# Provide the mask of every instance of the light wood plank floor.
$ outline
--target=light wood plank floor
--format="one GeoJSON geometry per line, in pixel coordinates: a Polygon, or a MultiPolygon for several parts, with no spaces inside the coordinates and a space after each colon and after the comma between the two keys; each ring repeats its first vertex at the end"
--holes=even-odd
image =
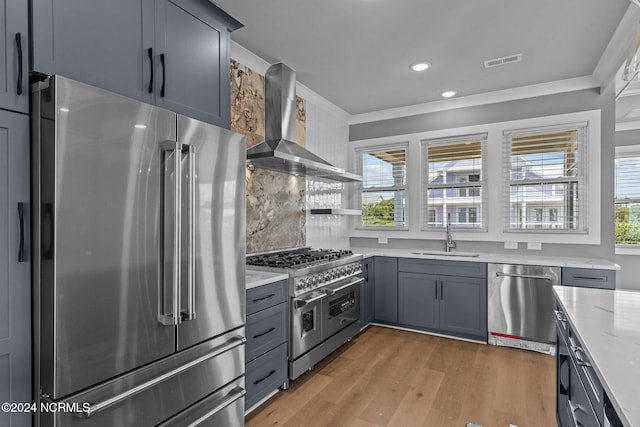
{"type": "Polygon", "coordinates": [[[468,421],[487,427],[508,427],[510,423],[522,427],[540,427],[555,426],[555,357],[523,350],[484,345],[381,327],[371,326],[291,384],[290,389],[279,393],[247,416],[246,427],[280,426],[284,427],[335,426],[422,426],[465,427],[468,421]]]}

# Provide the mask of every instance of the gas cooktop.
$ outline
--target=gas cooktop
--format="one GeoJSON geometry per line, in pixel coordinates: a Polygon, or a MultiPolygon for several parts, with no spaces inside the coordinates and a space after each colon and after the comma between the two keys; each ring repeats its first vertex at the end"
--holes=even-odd
{"type": "Polygon", "coordinates": [[[247,256],[246,261],[247,265],[254,266],[288,269],[302,268],[310,265],[328,262],[352,255],[352,251],[348,250],[314,249],[310,248],[302,248],[300,249],[288,250],[276,252],[247,256]]]}

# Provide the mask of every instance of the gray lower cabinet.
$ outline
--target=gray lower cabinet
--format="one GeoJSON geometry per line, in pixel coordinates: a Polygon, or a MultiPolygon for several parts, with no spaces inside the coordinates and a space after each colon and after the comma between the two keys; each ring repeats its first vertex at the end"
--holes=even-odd
{"type": "Polygon", "coordinates": [[[374,258],[370,257],[363,260],[362,262],[363,280],[360,293],[361,299],[361,322],[363,326],[365,326],[374,321],[374,289],[373,289],[375,281],[374,258]]]}
{"type": "Polygon", "coordinates": [[[398,321],[398,259],[393,257],[374,257],[374,319],[377,321],[394,323],[398,321]]]}
{"type": "Polygon", "coordinates": [[[486,279],[471,277],[452,276],[418,273],[398,272],[398,323],[412,327],[416,327],[442,333],[476,339],[485,340],[487,331],[486,314],[486,279]]]}
{"type": "Polygon", "coordinates": [[[557,350],[556,357],[556,416],[559,427],[591,426],[596,427],[605,426],[622,427],[622,424],[605,391],[590,361],[579,340],[573,332],[561,308],[556,311],[557,350]]]}
{"type": "MultiPolygon", "coordinates": [[[[30,239],[29,146],[29,117],[23,114],[0,110],[0,170],[3,174],[0,184],[0,377],[0,402],[21,403],[33,401],[31,390],[31,293],[30,270],[30,239]]],[[[21,427],[31,425],[31,415],[27,412],[0,412],[0,426],[21,427]]]]}
{"type": "Polygon", "coordinates": [[[287,359],[287,314],[286,293],[287,281],[283,280],[247,290],[246,347],[245,345],[246,359],[245,382],[246,386],[245,408],[250,408],[279,387],[288,384],[287,359]]]}
{"type": "Polygon", "coordinates": [[[110,1],[32,0],[33,70],[46,74],[58,74],[152,104],[155,104],[193,118],[229,128],[229,33],[243,25],[206,0],[116,0],[110,1]]]}
{"type": "Polygon", "coordinates": [[[435,275],[402,272],[398,272],[398,300],[399,310],[398,323],[413,327],[438,329],[439,324],[439,305],[438,290],[440,283],[440,277],[435,275]]]}
{"type": "Polygon", "coordinates": [[[616,289],[616,271],[614,270],[579,268],[564,267],[561,274],[562,278],[561,282],[563,286],[570,286],[594,288],[605,289],[616,289]]]}
{"type": "Polygon", "coordinates": [[[1,0],[0,5],[0,35],[3,41],[0,45],[0,108],[24,113],[28,113],[29,107],[28,67],[29,49],[28,2],[24,0],[1,0]]]}

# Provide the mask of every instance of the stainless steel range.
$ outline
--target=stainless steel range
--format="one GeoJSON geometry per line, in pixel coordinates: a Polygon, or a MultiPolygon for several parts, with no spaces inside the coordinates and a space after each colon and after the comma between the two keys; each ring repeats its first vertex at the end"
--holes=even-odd
{"type": "Polygon", "coordinates": [[[358,255],[346,250],[333,250],[302,248],[247,256],[247,269],[283,272],[288,274],[289,313],[290,319],[288,356],[289,360],[289,379],[295,379],[358,333],[360,329],[360,284],[363,280],[361,266],[362,255],[358,255]]]}

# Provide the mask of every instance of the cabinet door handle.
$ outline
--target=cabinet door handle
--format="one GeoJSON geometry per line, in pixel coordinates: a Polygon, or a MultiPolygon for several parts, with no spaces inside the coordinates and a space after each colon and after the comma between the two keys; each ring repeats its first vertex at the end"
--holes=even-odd
{"type": "Polygon", "coordinates": [[[153,48],[148,48],[148,55],[150,63],[150,76],[148,89],[148,93],[152,93],[153,91],[154,72],[153,53],[153,48]]]}
{"type": "Polygon", "coordinates": [[[365,271],[365,275],[364,279],[367,283],[369,280],[369,267],[368,263],[364,263],[365,271]]]}
{"type": "Polygon", "coordinates": [[[166,68],[165,63],[165,55],[163,52],[160,56],[161,63],[162,67],[162,84],[160,94],[161,98],[165,96],[165,76],[166,78],[165,71],[166,68]]]}
{"type": "Polygon", "coordinates": [[[438,289],[439,281],[436,281],[435,286],[435,300],[438,300],[438,289]]]}
{"type": "Polygon", "coordinates": [[[23,57],[22,50],[21,33],[16,33],[15,38],[17,48],[18,58],[18,65],[17,88],[17,94],[20,95],[23,93],[22,85],[23,67],[23,57]]]}
{"type": "Polygon", "coordinates": [[[264,377],[260,379],[253,382],[254,385],[256,385],[265,380],[277,372],[275,370],[271,370],[269,374],[268,374],[264,377]]]}
{"type": "Polygon", "coordinates": [[[24,262],[25,260],[25,217],[25,203],[19,201],[18,206],[19,228],[19,232],[20,238],[19,236],[20,243],[19,241],[18,258],[18,262],[24,262]]]}
{"type": "Polygon", "coordinates": [[[444,300],[444,295],[443,280],[440,280],[440,299],[443,300],[444,300]]]}
{"type": "Polygon", "coordinates": [[[272,298],[273,297],[277,294],[273,293],[266,296],[258,298],[252,299],[252,302],[257,302],[272,298]]]}
{"type": "Polygon", "coordinates": [[[267,330],[264,332],[257,334],[253,336],[254,339],[268,334],[277,329],[275,327],[271,327],[271,328],[267,330]]]}

